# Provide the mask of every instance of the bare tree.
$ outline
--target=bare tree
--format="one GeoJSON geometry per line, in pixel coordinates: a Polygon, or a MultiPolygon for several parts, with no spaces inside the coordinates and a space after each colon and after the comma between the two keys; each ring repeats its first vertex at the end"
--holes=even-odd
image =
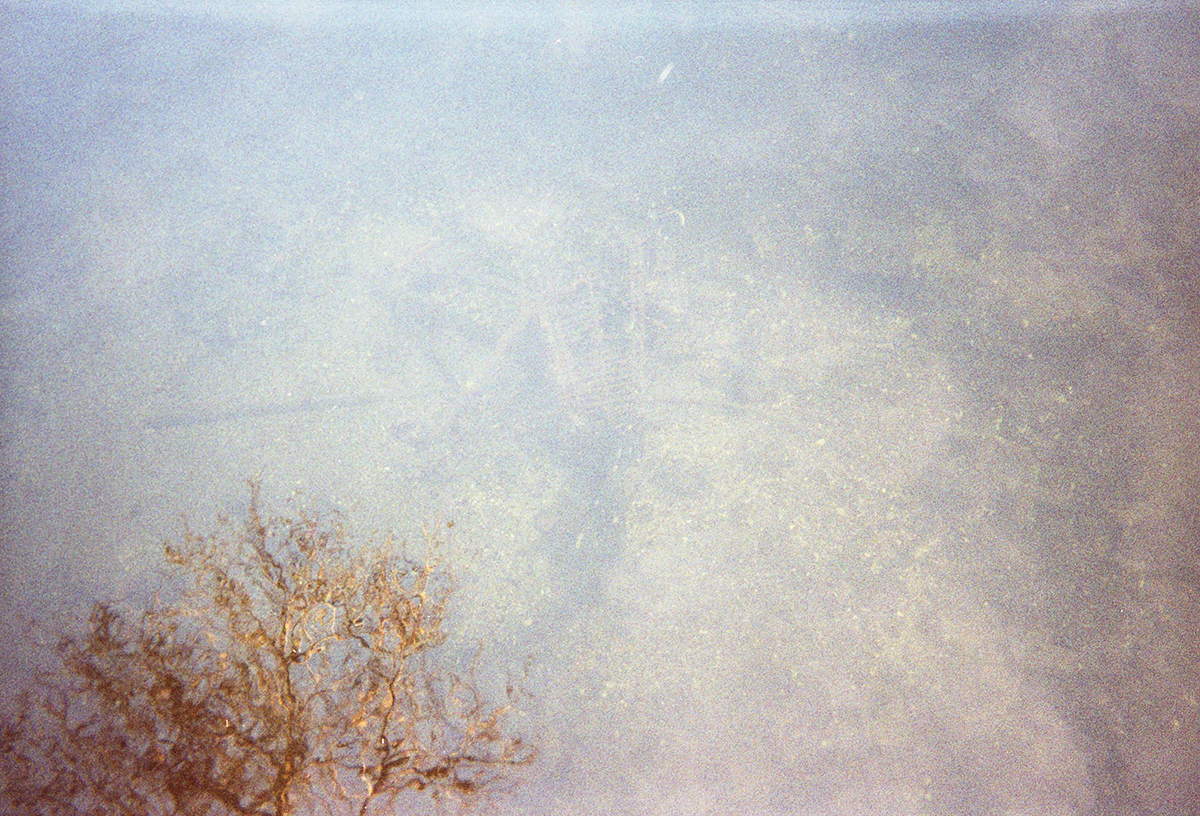
{"type": "Polygon", "coordinates": [[[533,761],[533,747],[504,728],[519,693],[510,682],[504,704],[484,701],[471,671],[455,673],[435,661],[452,584],[441,565],[439,543],[427,534],[425,557],[413,561],[389,538],[369,554],[352,548],[342,526],[305,513],[298,518],[265,517],[260,507],[257,484],[252,483],[249,519],[242,530],[225,523],[215,535],[186,534],[181,545],[165,545],[168,564],[182,582],[177,600],[133,615],[107,602],[95,606],[84,635],[63,637],[58,644],[63,668],[26,699],[20,715],[0,728],[0,780],[9,813],[57,814],[249,814],[279,816],[296,813],[391,813],[422,800],[468,804],[503,787],[515,768],[533,761]]]}

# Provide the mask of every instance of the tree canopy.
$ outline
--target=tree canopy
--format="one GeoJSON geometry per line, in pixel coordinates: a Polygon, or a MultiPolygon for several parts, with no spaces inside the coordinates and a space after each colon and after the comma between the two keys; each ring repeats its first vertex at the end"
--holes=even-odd
{"type": "Polygon", "coordinates": [[[390,535],[369,551],[353,545],[340,522],[304,512],[293,518],[268,516],[260,506],[258,485],[252,482],[249,517],[241,527],[225,522],[211,535],[187,532],[180,543],[163,546],[170,571],[181,580],[176,599],[134,612],[110,602],[97,603],[82,634],[64,635],[57,641],[61,667],[25,696],[21,712],[0,727],[0,780],[7,812],[51,816],[74,814],[246,814],[278,816],[301,813],[396,813],[428,801],[468,804],[504,788],[516,768],[533,762],[535,749],[508,729],[506,719],[519,701],[520,689],[510,682],[503,702],[487,702],[470,670],[455,673],[438,660],[451,584],[437,537],[427,533],[424,557],[413,559],[390,535]]]}

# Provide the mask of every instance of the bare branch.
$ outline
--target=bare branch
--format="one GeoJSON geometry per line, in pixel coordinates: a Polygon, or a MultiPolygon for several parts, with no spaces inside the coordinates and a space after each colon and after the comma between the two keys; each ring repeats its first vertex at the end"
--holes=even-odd
{"type": "Polygon", "coordinates": [[[227,814],[286,816],[301,808],[364,814],[387,811],[399,795],[419,791],[432,798],[470,802],[534,759],[533,747],[503,727],[517,696],[498,706],[484,700],[472,678],[443,669],[435,659],[452,585],[437,540],[427,535],[424,558],[412,561],[390,537],[372,553],[353,548],[340,522],[325,523],[312,514],[280,519],[262,510],[258,484],[251,482],[249,518],[241,529],[226,523],[215,535],[201,536],[188,530],[180,543],[164,545],[167,562],[185,581],[179,601],[133,614],[106,602],[95,605],[84,636],[59,640],[62,672],[45,678],[14,721],[0,723],[0,802],[9,813],[45,816],[76,814],[227,814]]]}

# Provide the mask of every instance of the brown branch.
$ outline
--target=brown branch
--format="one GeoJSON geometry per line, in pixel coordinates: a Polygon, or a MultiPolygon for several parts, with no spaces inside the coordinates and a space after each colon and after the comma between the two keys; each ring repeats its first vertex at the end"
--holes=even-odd
{"type": "Polygon", "coordinates": [[[179,601],[131,614],[105,602],[93,608],[85,636],[60,639],[61,673],[45,678],[33,704],[13,722],[0,723],[0,805],[13,814],[229,814],[287,816],[306,803],[332,811],[338,802],[364,814],[386,807],[405,791],[473,799],[534,759],[529,744],[505,732],[504,722],[514,703],[487,706],[472,678],[441,669],[433,657],[447,636],[442,630],[451,583],[441,564],[438,542],[427,538],[427,556],[415,562],[392,546],[376,553],[355,550],[339,522],[326,524],[316,517],[278,518],[265,513],[253,482],[248,520],[240,529],[227,525],[216,535],[202,536],[187,531],[180,543],[163,547],[168,563],[185,580],[179,601]]]}

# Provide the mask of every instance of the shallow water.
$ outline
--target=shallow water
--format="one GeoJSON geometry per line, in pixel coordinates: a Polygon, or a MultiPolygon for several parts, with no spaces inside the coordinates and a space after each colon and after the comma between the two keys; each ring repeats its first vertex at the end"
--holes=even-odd
{"type": "Polygon", "coordinates": [[[543,16],[357,17],[170,14],[92,17],[26,6],[2,11],[6,255],[2,293],[4,452],[0,492],[6,661],[18,682],[39,658],[17,621],[84,609],[93,597],[149,598],[162,539],[245,509],[244,478],[257,474],[274,500],[296,492],[367,533],[454,519],[456,648],[484,642],[490,683],[531,657],[530,709],[515,723],[542,741],[542,758],[502,813],[1185,814],[1198,789],[1196,516],[1197,268],[1195,15],[1132,11],[1065,16],[799,17],[762,3],[717,21],[702,7],[548,8],[543,16]]]}

